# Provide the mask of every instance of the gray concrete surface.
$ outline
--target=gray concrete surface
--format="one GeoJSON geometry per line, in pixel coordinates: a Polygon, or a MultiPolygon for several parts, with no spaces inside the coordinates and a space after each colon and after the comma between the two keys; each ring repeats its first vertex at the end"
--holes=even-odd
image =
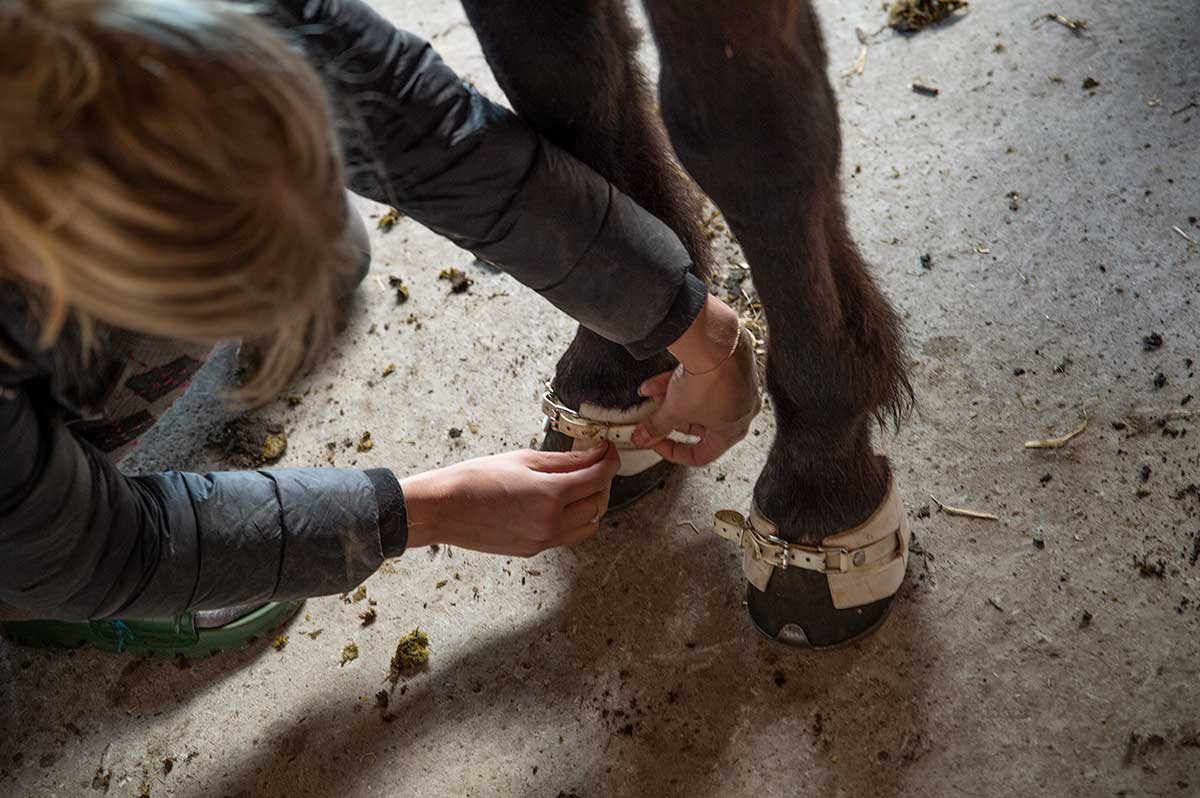
{"type": "MultiPolygon", "coordinates": [[[[820,0],[846,139],[844,170],[854,233],[909,325],[920,414],[883,444],[897,467],[918,545],[901,603],[880,633],[846,650],[816,656],[764,642],[746,622],[737,557],[716,538],[694,534],[722,507],[744,508],[773,429],[765,414],[749,440],[715,465],[680,475],[585,545],[523,561],[452,551],[414,551],[366,583],[381,620],[360,629],[357,606],[332,597],[309,602],[281,653],[266,644],[178,669],[171,662],[85,652],[43,652],[0,645],[0,796],[92,796],[95,773],[111,771],[109,796],[745,796],[1199,796],[1200,496],[1185,489],[1200,480],[1197,381],[1200,249],[1171,228],[1199,240],[1200,131],[1200,87],[1200,32],[1192,0],[1109,3],[979,0],[959,22],[906,39],[884,32],[870,48],[864,75],[845,77],[859,50],[854,29],[876,30],[884,19],[877,2],[820,0]],[[397,637],[418,625],[431,635],[431,666],[394,695],[388,724],[372,706],[397,637]],[[1021,443],[1074,429],[1085,407],[1092,423],[1068,448],[1039,454],[1021,443]],[[930,496],[1001,516],[994,524],[925,511],[930,496]],[[1047,10],[1090,19],[1085,36],[1031,20],[1047,10]],[[913,78],[939,86],[936,100],[910,92],[913,78]],[[341,668],[338,654],[352,640],[362,656],[341,668]],[[1142,336],[1161,333],[1162,349],[1143,352],[1142,336]]],[[[510,280],[407,221],[386,235],[375,233],[376,266],[337,352],[299,391],[310,391],[300,407],[270,406],[292,439],[284,465],[320,465],[333,441],[338,465],[391,466],[401,474],[528,444],[537,431],[536,393],[571,334],[572,323],[510,280]],[[454,265],[476,280],[469,294],[449,295],[437,272],[454,265]],[[395,273],[412,286],[412,300],[398,309],[382,280],[395,273]],[[339,442],[370,429],[377,446],[361,456],[339,442]],[[416,363],[381,379],[389,361],[416,363]]],[[[231,373],[226,354],[146,442],[132,468],[220,468],[202,442],[225,412],[214,397],[231,373]]],[[[381,0],[387,15],[427,35],[465,76],[499,97],[457,4],[427,0],[381,0]]]]}

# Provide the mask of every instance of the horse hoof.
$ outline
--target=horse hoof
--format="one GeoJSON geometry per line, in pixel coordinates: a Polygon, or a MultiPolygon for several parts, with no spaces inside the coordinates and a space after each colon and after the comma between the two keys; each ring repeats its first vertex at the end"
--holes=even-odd
{"type": "Polygon", "coordinates": [[[867,636],[883,624],[896,598],[895,594],[859,607],[841,610],[834,607],[827,577],[819,573],[797,569],[790,569],[774,574],[765,593],[747,582],[747,609],[755,626],[766,638],[791,645],[819,650],[827,650],[850,644],[867,636]]]}
{"type": "MultiPolygon", "coordinates": [[[[605,516],[610,515],[628,507],[644,496],[664,483],[676,467],[673,463],[663,460],[636,474],[614,477],[612,484],[608,509],[605,516]]],[[[544,437],[541,448],[544,451],[562,452],[571,450],[574,443],[573,439],[555,430],[549,430],[544,437]]]]}
{"type": "Polygon", "coordinates": [[[734,510],[722,510],[716,514],[714,532],[739,545],[743,553],[743,571],[747,580],[747,608],[754,624],[768,639],[815,649],[830,649],[858,640],[877,628],[885,619],[906,576],[910,536],[905,511],[893,481],[880,505],[866,520],[852,528],[824,537],[819,544],[804,544],[784,539],[788,534],[753,505],[748,519],[734,510]]]}

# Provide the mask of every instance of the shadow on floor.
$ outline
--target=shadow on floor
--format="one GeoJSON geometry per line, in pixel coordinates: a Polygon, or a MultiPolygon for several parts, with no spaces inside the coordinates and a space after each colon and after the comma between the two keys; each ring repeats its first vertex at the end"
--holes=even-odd
{"type": "MultiPolygon", "coordinates": [[[[924,633],[923,606],[908,582],[894,613],[875,636],[843,650],[815,655],[764,640],[750,627],[742,602],[743,584],[736,558],[716,538],[680,536],[641,526],[642,518],[669,518],[675,490],[666,490],[608,524],[603,539],[556,555],[572,581],[564,604],[538,622],[483,635],[449,661],[438,660],[439,679],[416,679],[392,693],[387,716],[357,695],[325,695],[298,720],[281,723],[240,760],[227,762],[218,785],[204,779],[195,796],[329,796],[358,793],[355,787],[379,781],[381,769],[397,769],[396,784],[402,784],[407,752],[442,741],[452,728],[458,739],[470,739],[470,729],[502,729],[508,722],[533,725],[548,712],[580,718],[585,740],[566,740],[546,757],[571,764],[576,776],[562,791],[588,797],[627,794],[634,784],[640,794],[715,795],[713,772],[724,768],[721,784],[743,782],[749,792],[762,770],[795,770],[797,785],[816,795],[835,785],[846,794],[897,795],[904,793],[904,764],[921,756],[928,747],[924,707],[930,698],[929,669],[907,666],[916,650],[927,662],[939,644],[924,633]],[[795,759],[756,761],[737,738],[748,718],[794,740],[795,759]]],[[[469,745],[459,755],[471,758],[469,745]]]]}

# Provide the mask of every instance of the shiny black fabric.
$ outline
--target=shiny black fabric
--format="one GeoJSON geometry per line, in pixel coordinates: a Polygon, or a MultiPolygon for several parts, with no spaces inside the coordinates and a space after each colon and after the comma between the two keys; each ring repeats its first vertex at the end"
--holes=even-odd
{"type": "MultiPolygon", "coordinates": [[[[86,414],[116,378],[101,357],[85,367],[70,340],[47,352],[36,348],[36,331],[15,286],[0,283],[0,347],[21,356],[21,366],[0,362],[0,595],[0,603],[45,618],[158,617],[179,612],[347,591],[371,574],[385,558],[402,553],[408,536],[403,495],[392,472],[329,468],[125,477],[104,455],[74,434],[68,423],[86,414]]],[[[543,140],[510,112],[484,98],[450,71],[425,41],[395,28],[357,0],[282,0],[253,6],[296,42],[324,75],[337,118],[352,191],[393,206],[505,270],[590,328],[643,358],[661,351],[687,328],[706,298],[705,286],[688,272],[688,257],[674,233],[579,161],[543,140]]]]}
{"type": "Polygon", "coordinates": [[[392,25],[359,0],[275,0],[270,17],[298,43],[324,76],[333,104],[348,165],[350,190],[394,207],[514,276],[584,325],[642,359],[658,353],[679,337],[699,312],[708,294],[701,280],[689,273],[690,259],[676,234],[578,159],[546,141],[510,111],[484,98],[450,69],[425,40],[392,25]]]}

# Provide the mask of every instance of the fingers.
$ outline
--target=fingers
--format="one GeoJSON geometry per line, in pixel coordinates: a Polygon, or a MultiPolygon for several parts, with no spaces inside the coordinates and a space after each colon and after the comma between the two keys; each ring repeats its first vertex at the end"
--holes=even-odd
{"type": "Polygon", "coordinates": [[[694,424],[689,427],[688,434],[702,436],[697,443],[681,443],[667,438],[651,447],[663,458],[674,463],[692,466],[703,466],[715,461],[748,434],[752,416],[748,416],[734,429],[723,428],[717,433],[708,434],[701,425],[694,424]]]}
{"type": "Polygon", "coordinates": [[[647,398],[656,405],[661,405],[665,403],[667,396],[667,392],[662,392],[664,393],[652,394],[647,395],[647,398]]]}
{"type": "Polygon", "coordinates": [[[598,492],[572,502],[563,508],[555,526],[555,533],[542,539],[527,556],[549,549],[578,543],[595,535],[599,529],[601,519],[607,510],[610,498],[611,481],[598,492]]]}
{"type": "Polygon", "coordinates": [[[567,473],[557,474],[553,477],[567,502],[572,502],[594,494],[608,491],[620,467],[620,456],[616,447],[606,443],[601,449],[604,458],[587,467],[567,473]]]}
{"type": "MultiPolygon", "coordinates": [[[[635,445],[648,449],[668,434],[673,428],[667,419],[663,417],[664,410],[660,408],[640,423],[634,433],[632,440],[635,445]]],[[[639,394],[648,397],[657,405],[662,405],[666,398],[670,384],[675,375],[675,371],[668,371],[657,375],[643,382],[639,389],[639,394]]]]}
{"type": "Polygon", "coordinates": [[[652,448],[666,460],[678,464],[690,466],[701,466],[706,465],[714,461],[730,447],[716,441],[714,437],[708,436],[697,443],[689,445],[666,439],[662,440],[652,448]]]}
{"type": "Polygon", "coordinates": [[[660,408],[643,420],[636,429],[632,437],[634,445],[643,448],[652,448],[669,434],[674,427],[674,422],[665,408],[660,408]]]}
{"type": "Polygon", "coordinates": [[[564,529],[575,529],[588,524],[597,524],[607,510],[610,491],[606,490],[569,503],[564,509],[561,523],[564,529]]]}
{"type": "Polygon", "coordinates": [[[534,471],[549,474],[562,474],[576,472],[586,469],[604,460],[611,446],[605,443],[592,449],[563,452],[529,452],[530,466],[534,471]]]}
{"type": "MultiPolygon", "coordinates": [[[[648,418],[636,429],[632,439],[635,446],[643,448],[653,448],[669,435],[675,432],[698,439],[703,437],[708,429],[703,424],[695,423],[687,425],[664,422],[660,419],[664,411],[659,411],[656,415],[659,419],[648,418]]],[[[698,440],[691,440],[687,445],[696,444],[698,440]]]]}
{"type": "Polygon", "coordinates": [[[666,396],[669,384],[674,373],[673,371],[668,371],[655,376],[645,381],[639,388],[639,394],[652,399],[657,403],[661,403],[661,398],[666,396]]]}
{"type": "Polygon", "coordinates": [[[693,445],[697,443],[706,435],[707,429],[704,425],[697,423],[693,423],[685,430],[674,430],[667,436],[677,442],[686,445],[693,445]],[[681,438],[687,438],[683,441],[681,438]]]}
{"type": "Polygon", "coordinates": [[[696,459],[695,446],[690,446],[673,441],[669,439],[665,439],[650,447],[667,461],[682,465],[692,466],[701,465],[696,459]]]}
{"type": "Polygon", "coordinates": [[[573,545],[579,543],[592,537],[598,532],[599,524],[592,524],[590,523],[571,530],[564,534],[558,543],[559,546],[573,545]]]}

